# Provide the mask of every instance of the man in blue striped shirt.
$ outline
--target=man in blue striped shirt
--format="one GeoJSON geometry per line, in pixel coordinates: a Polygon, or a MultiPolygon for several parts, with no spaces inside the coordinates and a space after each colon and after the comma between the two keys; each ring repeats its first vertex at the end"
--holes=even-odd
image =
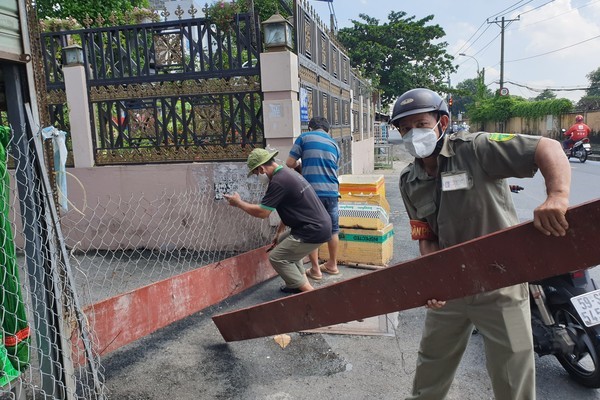
{"type": "Polygon", "coordinates": [[[310,131],[301,134],[296,140],[289,154],[286,165],[291,168],[301,171],[305,179],[312,185],[321,201],[330,215],[332,222],[332,236],[328,243],[329,258],[326,263],[319,265],[318,260],[318,249],[310,253],[309,257],[312,267],[306,271],[307,276],[314,280],[321,280],[323,272],[332,275],[339,274],[337,263],[337,251],[339,240],[338,236],[339,230],[339,213],[338,209],[339,185],[337,174],[340,155],[340,151],[335,140],[328,134],[330,125],[326,118],[318,116],[310,120],[308,126],[310,131]]]}

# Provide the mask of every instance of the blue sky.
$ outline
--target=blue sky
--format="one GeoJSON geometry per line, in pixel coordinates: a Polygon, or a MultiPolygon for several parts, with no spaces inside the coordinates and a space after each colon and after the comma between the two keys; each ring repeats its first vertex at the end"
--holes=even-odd
{"type": "MultiPolygon", "coordinates": [[[[440,25],[446,31],[447,52],[455,57],[455,63],[459,65],[458,72],[449,76],[453,85],[465,79],[475,78],[478,64],[480,68],[485,68],[485,83],[493,90],[497,89],[500,73],[500,25],[486,21],[500,20],[503,15],[506,20],[520,18],[505,27],[504,79],[511,94],[522,96],[526,98],[535,97],[543,88],[558,89],[572,89],[589,85],[586,75],[600,67],[600,6],[600,0],[459,0],[445,1],[437,0],[425,1],[403,0],[333,0],[333,7],[339,28],[351,26],[351,19],[359,20],[359,14],[363,13],[385,22],[390,11],[402,11],[419,19],[429,15],[435,15],[431,23],[440,25]],[[459,56],[461,52],[476,58],[459,56]]],[[[324,21],[329,21],[329,3],[313,0],[308,0],[324,21]]],[[[585,92],[581,90],[562,90],[555,92],[558,96],[577,101],[585,92]]]]}

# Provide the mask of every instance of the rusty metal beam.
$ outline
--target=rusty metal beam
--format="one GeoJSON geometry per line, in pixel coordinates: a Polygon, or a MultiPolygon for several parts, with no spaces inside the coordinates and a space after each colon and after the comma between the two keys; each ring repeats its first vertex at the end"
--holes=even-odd
{"type": "Polygon", "coordinates": [[[565,237],[544,236],[534,228],[532,222],[525,223],[424,256],[312,291],[268,302],[251,307],[215,316],[213,320],[226,341],[236,341],[326,326],[412,308],[424,305],[428,299],[454,299],[519,283],[533,281],[600,264],[600,248],[597,243],[600,236],[600,199],[569,208],[567,215],[570,227],[565,237]]]}

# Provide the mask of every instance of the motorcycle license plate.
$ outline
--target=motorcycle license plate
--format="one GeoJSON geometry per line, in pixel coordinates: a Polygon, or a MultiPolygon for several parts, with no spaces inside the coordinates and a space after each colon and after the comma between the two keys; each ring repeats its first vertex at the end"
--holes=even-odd
{"type": "Polygon", "coordinates": [[[589,327],[600,324],[600,290],[596,290],[572,298],[570,299],[575,309],[584,323],[586,327],[589,327]]]}

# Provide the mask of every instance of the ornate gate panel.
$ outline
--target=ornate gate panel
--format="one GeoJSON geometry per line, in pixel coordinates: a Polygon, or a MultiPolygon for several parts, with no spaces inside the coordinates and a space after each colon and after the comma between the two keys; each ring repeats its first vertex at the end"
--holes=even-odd
{"type": "Polygon", "coordinates": [[[238,14],[230,29],[225,31],[203,18],[40,34],[48,92],[47,99],[51,122],[68,131],[68,120],[65,109],[66,103],[61,66],[62,50],[67,44],[80,43],[84,52],[96,164],[151,163],[155,162],[244,160],[253,147],[263,147],[264,142],[259,64],[260,44],[258,20],[250,14],[238,14]]]}

